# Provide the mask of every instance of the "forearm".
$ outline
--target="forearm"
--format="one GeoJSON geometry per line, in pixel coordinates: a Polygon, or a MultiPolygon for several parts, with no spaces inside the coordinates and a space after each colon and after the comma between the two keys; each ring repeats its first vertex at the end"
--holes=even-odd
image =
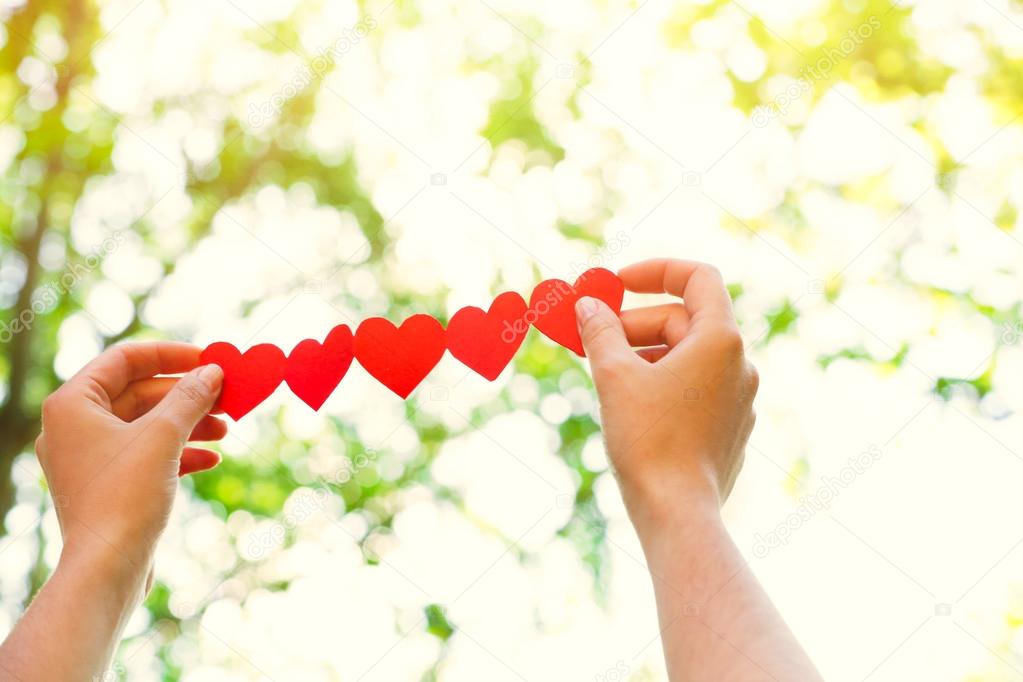
{"type": "Polygon", "coordinates": [[[181,446],[191,440],[218,440],[226,434],[226,424],[209,415],[222,386],[223,371],[215,365],[198,366],[202,351],[193,345],[169,342],[118,344],[91,361],[42,404],[42,432],[36,442],[36,453],[55,501],[54,509],[65,543],[55,572],[0,648],[0,679],[27,682],[58,680],[75,682],[102,679],[128,618],[144,596],[155,547],[167,523],[178,486],[178,471],[197,471],[216,464],[217,454],[207,449],[181,446]],[[186,372],[180,379],[169,376],[186,372]]]}
{"type": "Polygon", "coordinates": [[[640,532],[654,584],[662,638],[670,678],[674,680],[727,682],[735,680],[813,681],[821,678],[758,582],[725,530],[716,506],[708,504],[676,511],[648,526],[650,532],[640,532]]]}
{"type": "Polygon", "coordinates": [[[123,558],[109,553],[76,553],[65,550],[53,575],[40,591],[25,614],[0,648],[0,669],[5,677],[25,682],[65,680],[70,682],[100,680],[109,663],[124,626],[144,592],[145,569],[129,565],[123,558]]]}

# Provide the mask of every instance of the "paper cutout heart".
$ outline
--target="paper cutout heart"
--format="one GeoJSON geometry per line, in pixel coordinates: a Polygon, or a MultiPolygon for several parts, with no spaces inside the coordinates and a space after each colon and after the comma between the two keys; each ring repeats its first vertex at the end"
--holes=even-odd
{"type": "Polygon", "coordinates": [[[585,296],[599,298],[611,308],[616,314],[620,314],[624,293],[624,284],[617,275],[603,268],[594,268],[582,273],[573,286],[560,279],[551,279],[540,282],[535,288],[530,298],[529,316],[534,326],[546,336],[584,358],[585,354],[577,325],[574,307],[577,300],[585,296]]]}
{"type": "Polygon", "coordinates": [[[445,330],[437,320],[428,315],[416,314],[405,320],[400,327],[396,327],[388,320],[377,317],[364,320],[357,329],[354,342],[355,355],[366,371],[402,398],[406,398],[427,375],[440,360],[445,350],[445,330]]]}
{"type": "Polygon", "coordinates": [[[215,407],[221,409],[236,421],[256,407],[271,394],[283,380],[285,375],[286,357],[279,348],[271,344],[259,344],[250,348],[243,355],[232,343],[216,342],[204,349],[200,356],[200,364],[217,364],[224,370],[224,379],[222,389],[215,407]]]}
{"type": "Polygon", "coordinates": [[[383,318],[370,318],[361,323],[353,336],[347,325],[339,325],[330,331],[322,344],[310,338],[299,343],[287,357],[273,344],[260,344],[242,353],[228,342],[213,343],[201,352],[201,362],[219,364],[226,372],[223,388],[216,406],[237,421],[264,400],[285,380],[293,392],[313,409],[319,409],[346,374],[354,358],[380,382],[405,399],[440,361],[446,347],[464,364],[491,381],[497,378],[521,346],[530,324],[551,339],[583,357],[585,353],[577,328],[574,305],[582,295],[601,299],[619,315],[624,293],[624,283],[613,273],[600,267],[585,271],[573,285],[558,279],[544,280],[532,292],[528,307],[520,295],[511,291],[500,294],[486,311],[469,305],[453,314],[447,330],[434,318],[420,314],[411,316],[398,327],[383,318]]]}
{"type": "Polygon", "coordinates": [[[464,307],[456,312],[449,321],[447,329],[447,345],[453,356],[471,369],[490,381],[494,381],[508,364],[522,343],[529,328],[526,318],[527,306],[521,295],[515,292],[504,292],[497,297],[486,312],[475,306],[464,307]]]}
{"type": "Polygon", "coordinates": [[[285,381],[294,393],[314,410],[318,410],[345,376],[354,357],[354,340],[350,328],[343,324],[333,328],[322,344],[312,339],[306,339],[297,344],[288,356],[285,375],[285,381]]]}

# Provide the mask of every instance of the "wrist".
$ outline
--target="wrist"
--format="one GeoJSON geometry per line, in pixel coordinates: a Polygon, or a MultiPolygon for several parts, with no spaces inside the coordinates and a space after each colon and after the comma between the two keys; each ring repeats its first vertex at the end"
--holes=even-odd
{"type": "Polygon", "coordinates": [[[637,531],[649,571],[656,576],[675,576],[675,587],[688,601],[700,603],[708,596],[705,592],[713,582],[712,576],[702,580],[696,576],[707,574],[702,568],[719,563],[722,547],[731,542],[718,505],[702,501],[694,504],[678,505],[668,510],[663,510],[660,516],[647,518],[644,525],[636,524],[637,531]],[[692,580],[683,580],[681,576],[689,576],[692,580]]]}
{"type": "Polygon", "coordinates": [[[144,595],[147,577],[151,561],[149,557],[129,557],[97,536],[87,538],[76,536],[66,538],[55,573],[80,583],[87,589],[93,590],[103,595],[113,607],[121,606],[128,612],[138,604],[144,595]]]}
{"type": "Polygon", "coordinates": [[[630,508],[630,516],[642,543],[662,545],[669,542],[674,545],[683,544],[705,535],[707,530],[715,530],[723,527],[720,510],[716,497],[704,495],[682,496],[672,502],[663,502],[655,504],[636,505],[636,509],[630,508]]]}
{"type": "Polygon", "coordinates": [[[700,471],[684,472],[676,470],[668,474],[649,474],[634,482],[623,476],[619,478],[624,500],[631,519],[641,538],[667,532],[682,526],[689,527],[720,521],[720,495],[713,477],[700,471]]]}

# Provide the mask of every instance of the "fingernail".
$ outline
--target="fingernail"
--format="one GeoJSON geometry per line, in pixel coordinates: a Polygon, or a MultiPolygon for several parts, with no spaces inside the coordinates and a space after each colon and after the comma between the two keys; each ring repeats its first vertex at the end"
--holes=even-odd
{"type": "Polygon", "coordinates": [[[223,379],[223,372],[222,368],[215,364],[209,364],[199,368],[197,378],[204,383],[210,390],[215,392],[220,389],[223,379]]]}
{"type": "Polygon", "coordinates": [[[594,315],[597,311],[597,305],[596,300],[591,297],[581,297],[575,305],[578,322],[584,322],[594,315]]]}

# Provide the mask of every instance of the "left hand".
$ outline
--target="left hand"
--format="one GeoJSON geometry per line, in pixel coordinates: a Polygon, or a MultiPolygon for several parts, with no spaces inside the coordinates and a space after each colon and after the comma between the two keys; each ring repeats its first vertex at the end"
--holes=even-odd
{"type": "Polygon", "coordinates": [[[225,422],[209,415],[222,385],[223,371],[214,364],[198,368],[200,349],[187,343],[157,342],[116,345],[97,357],[44,401],[42,409],[42,432],[36,442],[36,452],[49,485],[64,541],[62,561],[71,553],[76,558],[118,567],[118,574],[141,587],[143,577],[148,591],[155,546],[167,523],[177,487],[177,476],[211,468],[219,462],[219,456],[211,450],[185,446],[191,440],[208,441],[221,439],[228,431],[225,422]],[[189,372],[180,378],[155,375],[189,372]]]}

